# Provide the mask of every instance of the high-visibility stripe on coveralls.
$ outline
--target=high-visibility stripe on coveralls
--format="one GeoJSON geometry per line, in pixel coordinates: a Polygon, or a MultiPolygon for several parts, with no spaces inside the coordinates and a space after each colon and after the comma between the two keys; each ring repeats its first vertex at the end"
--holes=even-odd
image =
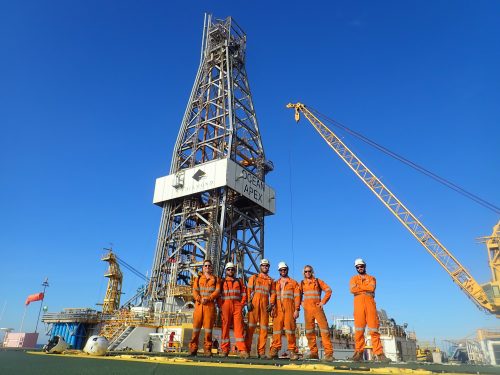
{"type": "Polygon", "coordinates": [[[193,316],[193,332],[189,347],[191,353],[197,351],[201,327],[203,327],[205,332],[204,345],[204,349],[205,353],[210,353],[212,345],[212,330],[215,322],[216,314],[215,300],[220,296],[220,280],[216,277],[212,275],[208,276],[202,275],[194,279],[193,286],[193,298],[195,302],[195,306],[193,316]],[[204,306],[201,302],[203,298],[207,298],[208,302],[204,306]]]}
{"type": "Polygon", "coordinates": [[[246,347],[250,352],[254,333],[258,322],[259,326],[259,336],[257,348],[258,354],[262,356],[265,355],[265,347],[268,334],[269,314],[266,309],[270,303],[275,304],[276,300],[275,283],[273,279],[267,275],[260,272],[258,275],[252,275],[249,279],[247,286],[247,300],[251,302],[253,306],[253,310],[248,313],[248,326],[246,336],[246,347]]]}
{"type": "Polygon", "coordinates": [[[288,344],[288,350],[291,352],[295,352],[296,348],[296,337],[295,333],[296,329],[296,321],[294,317],[294,312],[300,310],[300,303],[301,301],[299,284],[294,280],[288,277],[278,279],[275,284],[276,292],[276,298],[277,302],[276,307],[276,316],[273,320],[273,338],[271,348],[277,351],[281,350],[281,336],[285,333],[288,344]]]}
{"type": "Polygon", "coordinates": [[[247,350],[245,343],[244,332],[244,326],[242,310],[246,303],[247,298],[246,289],[241,279],[234,278],[226,276],[224,280],[221,283],[221,294],[218,300],[219,307],[220,307],[222,323],[221,334],[221,351],[227,354],[230,350],[230,332],[231,324],[233,324],[233,329],[236,348],[241,352],[246,352],[247,350]]]}
{"type": "Polygon", "coordinates": [[[371,336],[373,351],[375,355],[383,354],[383,348],[380,341],[379,322],[375,300],[376,278],[368,274],[360,275],[359,274],[352,277],[350,281],[350,290],[354,295],[354,315],[355,337],[355,348],[356,352],[363,352],[365,345],[365,340],[364,333],[366,325],[368,325],[368,330],[371,336]]]}
{"type": "Polygon", "coordinates": [[[316,341],[315,325],[315,321],[317,321],[320,332],[322,342],[325,356],[332,356],[334,351],[330,336],[330,333],[327,319],[322,307],[318,306],[319,302],[326,304],[329,300],[331,298],[332,292],[331,288],[322,280],[313,277],[310,279],[304,279],[301,283],[302,305],[304,308],[304,315],[306,336],[311,354],[316,355],[318,354],[318,349],[316,341]],[[321,300],[321,293],[324,292],[323,298],[321,300]]]}

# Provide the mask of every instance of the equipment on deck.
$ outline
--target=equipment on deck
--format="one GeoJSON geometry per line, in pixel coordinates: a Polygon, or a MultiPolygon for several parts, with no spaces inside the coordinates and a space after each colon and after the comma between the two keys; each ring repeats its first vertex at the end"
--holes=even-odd
{"type": "Polygon", "coordinates": [[[472,301],[479,307],[500,318],[500,221],[494,228],[492,236],[485,238],[489,254],[489,264],[493,276],[491,282],[480,285],[465,268],[458,261],[420,221],[342,141],[336,134],[320,121],[313,111],[301,103],[289,103],[286,107],[295,109],[295,119],[298,123],[301,112],[326,142],[363,182],[382,202],[447,272],[472,301]]]}
{"type": "Polygon", "coordinates": [[[108,340],[103,336],[97,336],[96,335],[89,337],[89,338],[83,350],[85,353],[92,355],[100,356],[104,356],[106,354],[109,344],[108,340]]]}
{"type": "Polygon", "coordinates": [[[66,342],[61,336],[57,335],[53,337],[48,341],[48,342],[43,348],[43,350],[47,353],[59,354],[63,352],[69,348],[69,346],[66,342]]]}

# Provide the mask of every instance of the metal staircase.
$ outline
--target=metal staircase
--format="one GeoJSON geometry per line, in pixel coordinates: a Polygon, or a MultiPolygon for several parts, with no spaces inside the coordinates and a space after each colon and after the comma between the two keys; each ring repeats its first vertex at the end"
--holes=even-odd
{"type": "Polygon", "coordinates": [[[108,348],[109,351],[115,350],[131,333],[135,328],[135,326],[126,326],[121,330],[119,330],[115,336],[110,340],[110,344],[108,348]]]}

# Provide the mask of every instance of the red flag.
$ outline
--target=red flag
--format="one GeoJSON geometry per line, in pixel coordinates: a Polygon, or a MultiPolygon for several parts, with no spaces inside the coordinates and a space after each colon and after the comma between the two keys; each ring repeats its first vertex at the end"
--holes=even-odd
{"type": "Polygon", "coordinates": [[[44,293],[43,292],[34,294],[28,296],[25,302],[25,305],[29,305],[32,302],[39,301],[44,299],[44,293]]]}

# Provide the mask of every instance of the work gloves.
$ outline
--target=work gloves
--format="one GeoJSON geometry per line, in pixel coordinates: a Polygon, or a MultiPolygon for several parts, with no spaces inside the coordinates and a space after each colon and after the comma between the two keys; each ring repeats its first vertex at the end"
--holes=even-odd
{"type": "Polygon", "coordinates": [[[271,313],[274,307],[274,304],[269,304],[267,307],[267,312],[270,313],[271,313]]]}
{"type": "MultiPolygon", "coordinates": [[[[275,311],[274,306],[275,308],[274,304],[269,304],[266,309],[267,312],[271,314],[275,311]]],[[[253,310],[253,306],[251,302],[248,302],[247,305],[247,312],[251,312],[253,310]]]]}

